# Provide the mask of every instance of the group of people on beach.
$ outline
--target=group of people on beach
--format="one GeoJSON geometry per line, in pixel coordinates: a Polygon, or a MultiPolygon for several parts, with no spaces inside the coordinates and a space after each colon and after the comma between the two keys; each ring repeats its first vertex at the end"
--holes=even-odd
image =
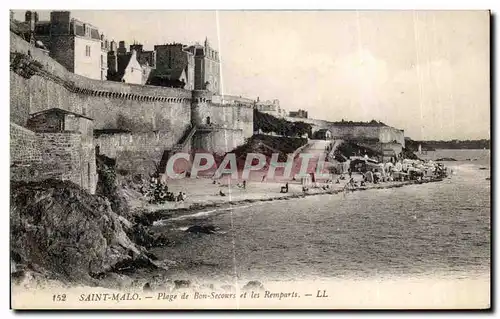
{"type": "MultiPolygon", "coordinates": [[[[409,180],[421,181],[426,178],[442,178],[447,175],[447,171],[443,164],[430,161],[391,158],[391,160],[385,163],[378,163],[374,160],[370,160],[366,155],[364,158],[358,158],[351,160],[344,164],[341,170],[337,172],[338,176],[335,180],[333,173],[330,179],[319,184],[315,177],[315,173],[309,173],[310,176],[302,177],[300,183],[304,195],[309,191],[311,187],[326,190],[331,189],[334,184],[340,184],[342,180],[348,180],[344,187],[345,190],[366,186],[368,183],[377,184],[384,182],[402,181],[409,180]],[[362,176],[362,180],[356,181],[353,175],[356,172],[362,176]]],[[[279,193],[289,193],[289,183],[279,186],[279,193]]],[[[246,189],[247,182],[244,180],[236,185],[239,189],[246,189]]],[[[227,196],[222,190],[219,190],[219,196],[227,196]]],[[[220,184],[219,181],[214,180],[212,184],[220,184]]],[[[265,182],[264,177],[262,182],[265,182]]]]}
{"type": "MultiPolygon", "coordinates": [[[[428,161],[403,159],[401,160],[395,160],[385,163],[373,164],[367,169],[365,165],[365,172],[359,166],[358,171],[363,177],[362,181],[360,181],[359,186],[364,186],[368,183],[377,184],[381,182],[387,182],[411,180],[421,181],[425,178],[442,178],[446,176],[447,172],[446,168],[443,164],[434,162],[430,160],[428,161]]],[[[357,187],[358,185],[352,177],[352,170],[349,166],[348,172],[349,176],[349,181],[346,185],[347,188],[357,187]]]]}
{"type": "Polygon", "coordinates": [[[165,181],[158,177],[159,176],[151,175],[148,187],[142,186],[141,191],[144,196],[148,198],[150,203],[157,203],[155,204],[166,202],[166,201],[171,202],[184,202],[187,198],[187,194],[182,191],[176,195],[172,192],[168,191],[168,187],[165,181]]]}

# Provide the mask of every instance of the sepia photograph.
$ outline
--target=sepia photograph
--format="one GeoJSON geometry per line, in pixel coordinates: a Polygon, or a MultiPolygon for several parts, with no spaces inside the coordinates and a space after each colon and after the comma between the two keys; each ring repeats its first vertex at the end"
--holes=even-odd
{"type": "Polygon", "coordinates": [[[491,71],[491,11],[485,10],[52,10],[10,9],[10,198],[9,229],[11,310],[47,309],[302,309],[345,310],[368,309],[391,310],[467,309],[486,310],[491,308],[491,71]]]}

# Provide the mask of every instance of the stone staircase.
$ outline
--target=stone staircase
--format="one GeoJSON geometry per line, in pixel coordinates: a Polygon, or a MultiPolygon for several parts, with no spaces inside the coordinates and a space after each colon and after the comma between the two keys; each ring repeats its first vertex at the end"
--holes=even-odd
{"type": "Polygon", "coordinates": [[[331,149],[328,153],[327,156],[327,160],[330,162],[334,162],[335,160],[335,153],[337,149],[343,142],[343,140],[334,140],[332,144],[332,148],[331,149]]]}
{"type": "Polygon", "coordinates": [[[164,174],[166,170],[166,167],[168,160],[172,155],[183,151],[187,145],[191,140],[197,129],[196,126],[191,126],[193,127],[188,128],[177,144],[173,145],[171,149],[169,150],[164,150],[159,166],[159,173],[164,174]]]}
{"type": "Polygon", "coordinates": [[[178,143],[173,146],[172,149],[173,152],[179,152],[183,150],[186,146],[188,142],[190,142],[193,136],[196,132],[197,128],[196,126],[191,126],[191,128],[187,130],[186,131],[186,132],[181,138],[178,143]]]}

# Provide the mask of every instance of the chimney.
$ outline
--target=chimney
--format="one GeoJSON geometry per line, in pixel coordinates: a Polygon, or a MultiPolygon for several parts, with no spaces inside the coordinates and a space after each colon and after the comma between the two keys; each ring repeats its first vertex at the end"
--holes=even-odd
{"type": "Polygon", "coordinates": [[[113,75],[117,72],[118,66],[117,51],[109,51],[108,54],[107,59],[108,75],[113,75]]]}
{"type": "Polygon", "coordinates": [[[29,22],[31,21],[32,13],[31,11],[26,11],[25,14],[25,22],[29,22]]]}
{"type": "Polygon", "coordinates": [[[113,39],[110,44],[110,51],[117,52],[117,45],[115,41],[113,39]]]}
{"type": "Polygon", "coordinates": [[[119,44],[119,48],[118,46],[117,53],[119,54],[123,54],[127,53],[127,49],[125,43],[125,41],[120,41],[119,44]]]}
{"type": "Polygon", "coordinates": [[[30,11],[26,11],[25,16],[25,21],[29,26],[30,31],[34,31],[35,27],[35,12],[30,11]]]}
{"type": "Polygon", "coordinates": [[[71,13],[68,11],[52,11],[50,14],[50,29],[51,35],[67,35],[70,33],[71,13]]]}
{"type": "Polygon", "coordinates": [[[141,44],[132,44],[134,45],[130,45],[130,51],[134,50],[138,53],[141,53],[143,50],[143,45],[141,44]]]}

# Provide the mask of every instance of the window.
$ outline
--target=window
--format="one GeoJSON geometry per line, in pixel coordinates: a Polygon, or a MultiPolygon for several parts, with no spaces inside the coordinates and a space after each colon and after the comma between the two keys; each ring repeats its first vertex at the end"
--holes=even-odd
{"type": "Polygon", "coordinates": [[[88,25],[84,24],[84,26],[85,36],[90,37],[91,33],[90,28],[88,25]]]}
{"type": "Polygon", "coordinates": [[[89,57],[91,56],[91,50],[90,46],[87,45],[86,48],[86,56],[89,57]]]}
{"type": "Polygon", "coordinates": [[[103,68],[104,64],[104,57],[105,56],[101,55],[101,61],[100,59],[101,68],[103,68]]]}
{"type": "Polygon", "coordinates": [[[90,190],[91,184],[91,165],[92,164],[88,163],[87,168],[88,181],[88,185],[87,185],[90,190]]]}

